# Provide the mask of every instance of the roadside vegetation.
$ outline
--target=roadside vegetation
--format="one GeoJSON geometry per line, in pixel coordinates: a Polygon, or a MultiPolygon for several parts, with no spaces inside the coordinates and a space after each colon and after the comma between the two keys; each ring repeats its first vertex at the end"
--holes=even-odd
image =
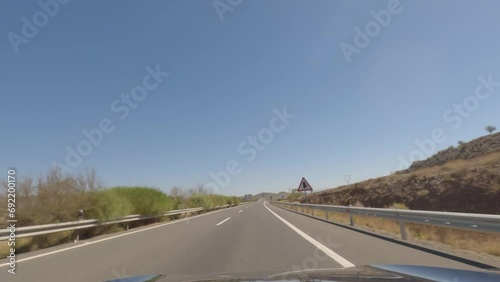
{"type": "Polygon", "coordinates": [[[298,192],[297,189],[292,189],[291,193],[290,193],[286,199],[286,201],[291,202],[296,202],[303,198],[304,196],[305,195],[301,192],[298,192]]]}
{"type": "MultiPolygon", "coordinates": [[[[82,209],[84,213],[84,219],[96,219],[102,222],[132,214],[151,215],[160,215],[171,210],[199,207],[210,209],[218,206],[239,204],[240,198],[231,196],[217,195],[201,186],[185,189],[178,187],[173,187],[168,194],[153,187],[104,187],[98,177],[95,169],[90,169],[78,174],[68,174],[57,168],[53,168],[48,172],[37,177],[26,177],[22,179],[17,179],[16,200],[16,211],[17,227],[25,226],[65,222],[78,220],[78,210],[82,209]]],[[[16,239],[16,249],[18,253],[34,250],[72,241],[76,237],[73,231],[16,239]]],[[[85,238],[125,230],[125,224],[115,224],[86,229],[81,231],[80,238],[85,238]]],[[[0,228],[6,228],[7,213],[6,205],[1,205],[0,210],[0,228]]],[[[142,225],[170,219],[169,217],[160,217],[151,221],[132,222],[129,227],[136,227],[142,225]]],[[[7,183],[1,180],[0,185],[1,189],[0,200],[6,202],[7,183]]],[[[7,242],[0,242],[0,258],[5,257],[8,249],[7,242]]]]}

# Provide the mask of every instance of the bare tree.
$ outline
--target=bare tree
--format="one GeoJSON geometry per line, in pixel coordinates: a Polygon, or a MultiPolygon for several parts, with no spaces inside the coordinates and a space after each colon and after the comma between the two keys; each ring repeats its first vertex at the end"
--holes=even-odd
{"type": "Polygon", "coordinates": [[[207,188],[205,188],[203,184],[199,184],[195,187],[191,187],[193,188],[188,189],[188,193],[189,195],[200,194],[209,195],[207,194],[212,194],[215,192],[211,189],[207,188]]]}
{"type": "Polygon", "coordinates": [[[200,194],[214,194],[214,192],[212,188],[205,188],[204,184],[198,184],[196,188],[200,194]]]}
{"type": "Polygon", "coordinates": [[[81,173],[76,176],[75,177],[77,182],[78,190],[82,192],[86,192],[88,191],[92,192],[99,189],[103,187],[103,183],[102,181],[97,175],[96,171],[94,167],[90,168],[87,168],[81,173]]]}
{"type": "Polygon", "coordinates": [[[497,127],[489,125],[485,127],[485,130],[489,132],[489,134],[490,134],[497,129],[495,128],[497,127]]]}
{"type": "Polygon", "coordinates": [[[184,198],[187,197],[187,193],[183,188],[178,186],[175,186],[171,188],[169,194],[174,197],[180,197],[184,198]]]}
{"type": "Polygon", "coordinates": [[[21,196],[28,197],[36,196],[35,193],[36,192],[35,189],[34,182],[33,178],[29,177],[23,179],[20,186],[21,196]]]}

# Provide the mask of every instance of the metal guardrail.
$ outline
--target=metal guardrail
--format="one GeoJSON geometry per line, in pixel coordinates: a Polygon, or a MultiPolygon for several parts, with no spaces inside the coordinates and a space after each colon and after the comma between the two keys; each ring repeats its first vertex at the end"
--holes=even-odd
{"type": "Polygon", "coordinates": [[[335,212],[348,214],[350,219],[350,225],[354,226],[355,223],[354,216],[364,216],[381,218],[393,220],[399,222],[400,230],[403,240],[407,239],[405,223],[412,223],[436,226],[457,229],[469,230],[481,232],[496,233],[500,232],[500,215],[465,213],[443,212],[432,211],[410,210],[389,209],[375,208],[367,208],[346,206],[321,205],[292,203],[284,202],[272,202],[274,205],[300,213],[305,214],[304,209],[305,208],[311,211],[311,216],[318,218],[320,217],[314,215],[314,210],[319,210],[326,211],[324,219],[329,220],[329,212],[335,212]]]}
{"type": "MultiPolygon", "coordinates": [[[[127,223],[127,231],[129,228],[128,222],[130,222],[168,216],[182,215],[182,214],[202,212],[204,209],[199,206],[198,208],[194,208],[179,210],[172,210],[160,215],[129,215],[105,222],[100,222],[96,219],[80,220],[76,221],[42,225],[19,227],[15,229],[15,238],[21,238],[60,232],[78,230],[87,228],[107,225],[119,223],[127,223]]],[[[9,235],[11,234],[10,229],[7,228],[0,230],[0,241],[4,241],[9,239],[9,235]]],[[[206,211],[216,210],[233,206],[235,205],[223,205],[208,210],[206,211]]],[[[79,239],[78,234],[75,243],[79,239]]]]}

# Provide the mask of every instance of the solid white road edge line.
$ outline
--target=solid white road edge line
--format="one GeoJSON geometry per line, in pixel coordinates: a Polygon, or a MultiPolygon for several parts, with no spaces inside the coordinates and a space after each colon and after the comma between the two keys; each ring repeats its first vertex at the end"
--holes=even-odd
{"type": "MultiPolygon", "coordinates": [[[[209,215],[228,210],[229,209],[222,209],[220,210],[186,218],[167,223],[138,230],[134,231],[124,231],[125,233],[118,235],[98,240],[88,242],[84,242],[80,245],[70,247],[58,250],[29,257],[21,259],[16,259],[16,264],[22,262],[42,257],[62,252],[69,250],[87,246],[98,243],[117,238],[149,230],[161,227],[168,225],[177,223],[197,218],[209,215]]],[[[8,266],[11,263],[4,263],[0,265],[0,267],[8,266]]]]}
{"type": "Polygon", "coordinates": [[[215,225],[218,226],[222,224],[230,219],[230,217],[227,218],[215,225]]]}
{"type": "Polygon", "coordinates": [[[344,267],[354,267],[355,265],[350,262],[322,244],[311,237],[290,223],[278,215],[270,209],[269,209],[265,203],[264,204],[264,205],[268,211],[272,213],[274,215],[289,227],[309,242],[334,260],[338,263],[344,267]]]}

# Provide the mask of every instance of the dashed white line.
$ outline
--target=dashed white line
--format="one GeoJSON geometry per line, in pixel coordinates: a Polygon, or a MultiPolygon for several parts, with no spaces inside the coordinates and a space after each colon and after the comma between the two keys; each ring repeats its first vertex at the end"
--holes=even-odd
{"type": "Polygon", "coordinates": [[[264,202],[264,205],[268,211],[272,213],[274,215],[289,227],[305,239],[334,260],[338,263],[344,267],[354,267],[355,265],[350,262],[325,246],[308,235],[287,221],[268,208],[266,204],[264,202]]]}
{"type": "Polygon", "coordinates": [[[230,219],[230,217],[229,217],[224,220],[218,223],[217,226],[218,226],[222,224],[230,219]]]}
{"type": "Polygon", "coordinates": [[[237,213],[240,213],[244,210],[241,210],[237,213]]]}

